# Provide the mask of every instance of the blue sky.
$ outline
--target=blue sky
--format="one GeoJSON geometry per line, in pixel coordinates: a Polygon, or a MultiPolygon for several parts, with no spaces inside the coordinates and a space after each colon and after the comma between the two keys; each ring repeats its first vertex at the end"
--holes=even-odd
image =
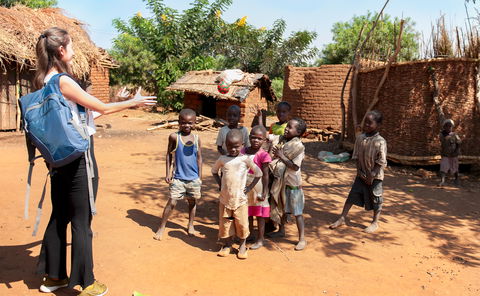
{"type": "MultiPolygon", "coordinates": [[[[230,22],[247,15],[247,22],[257,27],[270,27],[276,19],[283,18],[287,24],[287,34],[293,31],[306,30],[316,31],[318,35],[314,45],[320,48],[331,41],[332,35],[330,31],[335,22],[350,20],[355,15],[362,15],[370,11],[378,11],[384,4],[384,0],[233,0],[233,3],[222,17],[230,22]]],[[[138,12],[145,16],[151,15],[143,0],[84,0],[80,1],[66,0],[58,0],[58,6],[66,10],[68,16],[72,16],[88,24],[87,28],[93,41],[99,46],[107,49],[111,47],[111,40],[118,34],[112,25],[112,19],[119,18],[126,20],[138,12]]],[[[415,28],[426,36],[430,36],[431,24],[443,13],[449,26],[464,26],[466,19],[464,0],[390,0],[385,12],[395,17],[411,17],[416,23],[415,28]]],[[[166,5],[181,11],[189,7],[190,0],[163,0],[166,5]]],[[[474,14],[473,4],[469,4],[470,14],[474,14]]]]}

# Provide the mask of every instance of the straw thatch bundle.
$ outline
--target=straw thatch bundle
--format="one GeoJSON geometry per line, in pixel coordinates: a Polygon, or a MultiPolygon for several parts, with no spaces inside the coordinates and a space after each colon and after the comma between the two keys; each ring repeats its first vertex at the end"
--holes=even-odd
{"type": "Polygon", "coordinates": [[[216,77],[221,73],[220,71],[206,70],[201,71],[192,71],[188,72],[174,83],[167,88],[167,90],[190,92],[213,97],[222,100],[237,100],[241,102],[247,98],[250,92],[257,87],[264,89],[267,100],[275,102],[276,98],[271,86],[271,82],[268,76],[264,74],[246,73],[242,80],[234,83],[230,86],[228,93],[222,95],[217,89],[216,77]]]}
{"type": "Polygon", "coordinates": [[[67,30],[73,41],[75,56],[72,66],[73,74],[79,78],[85,78],[90,72],[90,67],[94,65],[99,65],[105,67],[110,67],[115,65],[106,52],[96,47],[89,37],[82,22],[64,15],[64,10],[57,8],[33,9],[22,6],[16,6],[11,8],[0,7],[0,65],[4,67],[4,62],[16,62],[22,67],[34,67],[36,61],[35,52],[35,48],[38,38],[43,31],[54,26],[62,28],[67,30]]]}

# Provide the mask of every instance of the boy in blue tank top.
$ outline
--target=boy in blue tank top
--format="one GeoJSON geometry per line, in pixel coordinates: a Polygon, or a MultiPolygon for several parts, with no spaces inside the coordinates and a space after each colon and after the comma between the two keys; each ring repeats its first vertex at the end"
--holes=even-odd
{"type": "Polygon", "coordinates": [[[170,134],[168,141],[168,145],[166,159],[166,176],[165,180],[169,185],[170,197],[164,209],[162,219],[159,228],[153,238],[161,241],[166,224],[178,200],[184,199],[185,195],[189,205],[189,220],[187,228],[187,233],[194,236],[195,230],[193,225],[196,209],[196,200],[201,197],[202,171],[202,165],[201,144],[198,136],[191,133],[196,121],[196,113],[191,109],[182,109],[179,114],[179,131],[175,133],[170,134]]]}

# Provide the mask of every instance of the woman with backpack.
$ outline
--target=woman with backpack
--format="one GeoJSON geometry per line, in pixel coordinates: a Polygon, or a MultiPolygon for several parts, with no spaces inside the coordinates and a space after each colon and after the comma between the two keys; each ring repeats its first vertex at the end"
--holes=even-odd
{"type": "Polygon", "coordinates": [[[54,27],[47,30],[40,35],[36,45],[37,67],[35,76],[34,85],[37,89],[42,88],[50,79],[54,78],[59,87],[61,94],[70,107],[73,121],[80,125],[84,122],[90,141],[90,152],[63,166],[51,169],[51,190],[52,212],[42,243],[38,266],[38,272],[45,276],[39,291],[46,292],[52,292],[63,287],[68,287],[72,288],[79,284],[82,288],[81,296],[105,295],[108,289],[105,285],[95,280],[93,272],[92,238],[91,223],[94,206],[92,191],[95,197],[98,186],[97,168],[93,152],[93,136],[95,129],[92,110],[102,115],[117,112],[135,106],[156,104],[155,97],[143,97],[138,93],[132,99],[116,103],[104,103],[86,92],[69,76],[62,73],[71,74],[70,66],[74,55],[73,42],[66,30],[54,27]],[[71,251],[71,266],[70,277],[66,276],[66,230],[68,223],[71,223],[72,236],[71,251]],[[85,107],[86,121],[80,114],[85,107]],[[90,176],[93,170],[95,177],[90,176]],[[93,186],[88,184],[93,180],[93,186]]]}

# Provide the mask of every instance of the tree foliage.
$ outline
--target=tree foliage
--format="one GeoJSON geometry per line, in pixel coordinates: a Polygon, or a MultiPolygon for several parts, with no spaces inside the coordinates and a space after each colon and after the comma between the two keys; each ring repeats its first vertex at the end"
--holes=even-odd
{"type": "Polygon", "coordinates": [[[188,9],[180,12],[166,6],[162,0],[145,0],[153,16],[148,18],[138,14],[126,21],[118,19],[112,21],[119,34],[114,40],[113,47],[110,53],[120,63],[120,68],[111,71],[111,83],[143,86],[146,90],[156,93],[161,103],[168,107],[179,108],[178,97],[164,89],[187,71],[193,70],[238,68],[247,72],[262,72],[274,77],[283,77],[283,68],[286,64],[303,65],[310,59],[317,55],[317,49],[310,46],[316,36],[314,32],[302,31],[293,33],[287,38],[283,38],[287,24],[282,20],[277,20],[270,29],[253,27],[247,23],[247,17],[243,17],[232,23],[225,22],[221,16],[232,3],[232,0],[194,0],[188,9]]]}
{"type": "MultiPolygon", "coordinates": [[[[370,30],[377,15],[369,12],[367,15],[359,16],[354,16],[350,21],[344,22],[338,22],[334,24],[332,29],[333,37],[333,42],[325,46],[322,51],[320,59],[317,64],[334,64],[351,63],[353,58],[355,49],[360,31],[365,26],[362,36],[361,43],[366,36],[368,31],[370,30]]],[[[369,40],[363,50],[365,56],[384,60],[395,51],[395,43],[398,36],[399,30],[400,19],[396,18],[392,21],[390,16],[385,13],[380,19],[369,40]]],[[[419,47],[417,41],[418,34],[414,28],[415,23],[410,18],[406,18],[405,21],[402,35],[401,50],[398,56],[398,61],[405,61],[414,59],[418,54],[419,47]]]]}
{"type": "Polygon", "coordinates": [[[0,6],[8,7],[9,8],[15,5],[19,4],[24,5],[31,8],[44,8],[57,6],[57,0],[0,0],[0,6]]]}

